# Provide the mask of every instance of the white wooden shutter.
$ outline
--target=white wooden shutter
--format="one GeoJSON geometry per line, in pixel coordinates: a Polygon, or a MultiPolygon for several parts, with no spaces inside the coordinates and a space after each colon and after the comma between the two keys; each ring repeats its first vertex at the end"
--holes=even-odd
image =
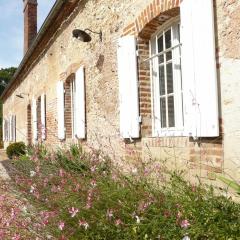
{"type": "Polygon", "coordinates": [[[76,113],[74,115],[76,116],[75,120],[76,122],[75,127],[76,125],[76,132],[75,130],[76,137],[80,139],[84,139],[86,134],[85,129],[85,78],[84,67],[82,67],[84,66],[80,67],[76,73],[75,82],[75,86],[76,92],[75,97],[75,101],[74,106],[75,104],[75,109],[76,113]]]}
{"type": "Polygon", "coordinates": [[[214,15],[212,0],[184,0],[181,4],[181,31],[182,53],[182,69],[184,105],[184,116],[186,132],[187,135],[195,137],[211,137],[219,135],[218,99],[216,68],[215,49],[214,15]]]}
{"type": "Polygon", "coordinates": [[[16,142],[16,115],[13,115],[12,118],[12,141],[15,142],[16,142]]]}
{"type": "Polygon", "coordinates": [[[3,135],[3,141],[6,141],[6,121],[4,118],[3,121],[2,129],[3,135]]]}
{"type": "Polygon", "coordinates": [[[41,132],[42,140],[45,140],[46,138],[46,98],[45,94],[42,94],[41,97],[41,132]]]}
{"type": "Polygon", "coordinates": [[[9,127],[8,129],[9,122],[8,124],[8,119],[5,119],[5,141],[8,142],[9,140],[9,127]]]}
{"type": "Polygon", "coordinates": [[[37,134],[38,136],[37,121],[37,101],[34,97],[32,100],[32,122],[33,126],[32,124],[33,128],[32,127],[33,131],[33,140],[36,141],[38,137],[37,134]]]}
{"type": "Polygon", "coordinates": [[[58,81],[57,86],[57,106],[58,124],[58,138],[61,140],[65,139],[65,132],[64,115],[64,83],[62,81],[58,81]]]}
{"type": "Polygon", "coordinates": [[[11,143],[12,139],[12,115],[10,115],[9,118],[9,140],[11,143]]]}
{"type": "Polygon", "coordinates": [[[8,139],[10,143],[11,141],[11,135],[12,137],[11,130],[11,117],[8,117],[8,139]]]}
{"type": "Polygon", "coordinates": [[[138,84],[137,62],[136,49],[136,38],[133,36],[126,36],[119,39],[117,52],[118,64],[119,91],[120,111],[120,133],[123,138],[139,138],[139,107],[138,84]]]}

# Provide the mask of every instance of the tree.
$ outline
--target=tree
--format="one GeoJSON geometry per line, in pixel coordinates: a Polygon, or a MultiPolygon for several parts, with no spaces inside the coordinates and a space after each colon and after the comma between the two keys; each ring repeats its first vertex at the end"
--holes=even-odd
{"type": "MultiPolygon", "coordinates": [[[[0,83],[3,81],[4,81],[7,85],[13,76],[16,70],[16,68],[14,67],[9,67],[11,68],[0,69],[0,83]]],[[[2,84],[0,84],[0,89],[0,94],[2,94],[5,88],[6,87],[2,84]]]]}
{"type": "MultiPolygon", "coordinates": [[[[11,68],[0,69],[0,95],[2,94],[6,86],[9,82],[13,76],[17,68],[13,67],[9,67],[11,68]]],[[[0,147],[2,147],[2,118],[3,120],[2,111],[2,102],[0,99],[0,147]]]]}

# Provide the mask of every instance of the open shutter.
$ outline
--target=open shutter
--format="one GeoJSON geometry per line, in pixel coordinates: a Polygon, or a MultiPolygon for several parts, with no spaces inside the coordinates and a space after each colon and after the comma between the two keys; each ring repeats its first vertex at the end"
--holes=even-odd
{"type": "Polygon", "coordinates": [[[13,137],[12,130],[12,115],[10,115],[9,120],[9,140],[11,143],[13,139],[12,135],[13,137]]]}
{"type": "Polygon", "coordinates": [[[5,141],[8,142],[9,140],[9,133],[8,128],[9,122],[8,124],[8,119],[5,119],[5,141]]]}
{"type": "Polygon", "coordinates": [[[75,112],[76,119],[75,117],[76,125],[75,123],[76,129],[75,134],[76,132],[76,137],[80,139],[84,139],[86,134],[85,129],[85,84],[84,67],[80,67],[76,73],[75,84],[76,91],[75,100],[75,106],[76,114],[75,112]]]}
{"type": "Polygon", "coordinates": [[[36,141],[38,137],[37,134],[38,136],[37,132],[38,134],[37,130],[38,132],[37,127],[37,102],[35,98],[33,98],[32,101],[32,118],[33,126],[32,124],[33,128],[33,140],[36,141]]]}
{"type": "Polygon", "coordinates": [[[16,115],[13,115],[12,118],[12,141],[15,142],[16,142],[16,115]]]}
{"type": "Polygon", "coordinates": [[[64,115],[64,83],[62,81],[58,81],[57,86],[57,105],[58,123],[58,138],[61,140],[65,139],[65,132],[64,115]]]}
{"type": "Polygon", "coordinates": [[[8,139],[10,143],[11,141],[11,135],[12,137],[11,130],[11,117],[8,117],[8,139]]]}
{"type": "Polygon", "coordinates": [[[45,140],[46,138],[46,96],[47,95],[43,94],[41,96],[41,129],[42,133],[41,131],[42,140],[45,140]]]}
{"type": "Polygon", "coordinates": [[[184,112],[184,120],[186,132],[186,135],[196,137],[211,137],[219,135],[218,102],[217,80],[216,69],[215,48],[214,17],[213,4],[212,0],[184,0],[181,4],[181,31],[182,53],[182,68],[183,90],[184,112]]]}
{"type": "Polygon", "coordinates": [[[137,64],[136,47],[136,38],[133,36],[126,36],[119,39],[117,52],[118,64],[119,91],[120,111],[120,133],[123,138],[139,138],[139,107],[138,84],[137,64]]]}
{"type": "Polygon", "coordinates": [[[6,141],[6,121],[4,118],[3,121],[2,129],[3,135],[3,141],[6,141]]]}

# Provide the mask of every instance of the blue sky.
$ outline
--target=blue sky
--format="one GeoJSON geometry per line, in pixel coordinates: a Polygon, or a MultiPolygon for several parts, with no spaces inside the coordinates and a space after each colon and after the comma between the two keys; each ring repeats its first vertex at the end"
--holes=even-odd
{"type": "MultiPolygon", "coordinates": [[[[0,60],[0,69],[2,68],[14,66],[17,67],[20,63],[23,57],[23,0],[0,0],[0,60]]],[[[47,16],[49,12],[55,1],[56,0],[38,0],[38,29],[40,28],[43,22],[47,16]]]]}

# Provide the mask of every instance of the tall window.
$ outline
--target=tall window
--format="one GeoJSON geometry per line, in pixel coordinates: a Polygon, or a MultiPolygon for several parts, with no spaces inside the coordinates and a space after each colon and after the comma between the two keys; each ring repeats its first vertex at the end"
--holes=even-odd
{"type": "Polygon", "coordinates": [[[181,66],[181,61],[180,57],[181,55],[180,44],[179,21],[175,21],[162,27],[151,39],[151,56],[153,100],[153,115],[154,117],[153,122],[154,130],[153,128],[154,135],[160,136],[163,135],[180,135],[183,128],[182,95],[181,66]]]}

